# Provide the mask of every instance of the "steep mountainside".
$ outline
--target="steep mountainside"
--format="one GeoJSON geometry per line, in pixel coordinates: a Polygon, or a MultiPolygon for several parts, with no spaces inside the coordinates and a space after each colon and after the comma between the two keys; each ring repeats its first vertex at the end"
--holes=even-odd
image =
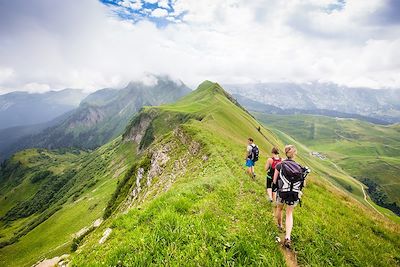
{"type": "Polygon", "coordinates": [[[277,129],[290,135],[301,143],[305,144],[311,149],[325,155],[331,160],[369,187],[369,193],[378,204],[389,208],[400,215],[400,177],[399,173],[400,159],[400,133],[399,129],[396,125],[382,126],[356,120],[342,119],[335,119],[322,116],[298,115],[287,116],[269,115],[255,112],[255,116],[269,127],[277,129]]]}
{"type": "MultiPolygon", "coordinates": [[[[272,206],[265,200],[263,164],[267,153],[274,144],[283,147],[288,137],[277,135],[262,126],[245,110],[216,83],[203,82],[198,89],[174,104],[144,108],[131,121],[122,136],[90,153],[70,156],[75,158],[58,176],[54,169],[50,175],[57,175],[57,179],[43,178],[43,187],[49,180],[64,181],[64,175],[72,175],[61,194],[54,193],[51,207],[59,209],[41,224],[0,250],[1,265],[29,265],[39,259],[73,252],[69,259],[72,266],[102,266],[199,265],[203,266],[244,265],[284,266],[287,257],[275,242],[278,231],[272,216],[272,206]],[[256,168],[257,180],[253,181],[244,174],[244,151],[246,139],[250,136],[255,139],[261,150],[261,158],[256,168]],[[105,220],[96,228],[92,223],[100,214],[105,220]],[[80,230],[86,225],[87,233],[72,235],[80,230]]],[[[330,162],[316,159],[305,153],[300,143],[299,148],[299,161],[311,167],[313,172],[304,193],[303,206],[296,208],[293,240],[298,263],[302,265],[324,266],[365,265],[393,266],[399,263],[400,231],[399,226],[374,210],[362,196],[362,188],[358,182],[330,162]]],[[[29,197],[15,206],[10,205],[2,212],[2,235],[5,236],[36,216],[42,216],[40,208],[29,215],[36,201],[29,197]]],[[[1,169],[8,172],[3,180],[8,186],[22,168],[27,167],[25,178],[10,187],[27,185],[38,180],[30,160],[22,161],[31,150],[17,154],[1,169]]],[[[54,158],[60,153],[32,150],[37,153],[52,153],[54,158]]],[[[7,199],[15,197],[13,191],[8,189],[7,199]]]]}
{"type": "Polygon", "coordinates": [[[16,154],[3,165],[0,171],[0,266],[30,266],[41,259],[70,252],[74,238],[78,238],[100,223],[107,203],[118,182],[122,177],[128,166],[133,160],[131,153],[135,148],[129,144],[121,144],[117,139],[93,152],[87,153],[69,149],[65,150],[49,151],[42,149],[33,149],[25,150],[16,154]]]}
{"type": "Polygon", "coordinates": [[[73,89],[65,89],[60,91],[52,91],[44,93],[13,92],[8,94],[0,95],[0,129],[12,127],[44,123],[49,121],[77,107],[82,99],[88,95],[81,90],[73,89]]]}
{"type": "Polygon", "coordinates": [[[57,148],[64,147],[76,147],[84,149],[93,149],[107,142],[121,133],[132,115],[146,105],[158,105],[174,101],[191,91],[184,84],[178,83],[168,79],[159,77],[156,85],[148,86],[141,83],[130,83],[124,88],[119,90],[113,89],[105,89],[97,91],[84,99],[78,108],[69,114],[59,123],[54,126],[50,127],[35,135],[25,137],[10,145],[3,150],[3,155],[7,156],[21,149],[32,147],[57,148]]]}
{"type": "Polygon", "coordinates": [[[400,121],[400,90],[359,88],[353,88],[324,83],[295,84],[293,83],[257,83],[255,84],[233,84],[225,85],[226,89],[233,94],[237,94],[258,102],[286,110],[304,110],[308,113],[314,111],[321,112],[325,112],[329,115],[328,111],[350,114],[356,114],[392,123],[400,121]]]}

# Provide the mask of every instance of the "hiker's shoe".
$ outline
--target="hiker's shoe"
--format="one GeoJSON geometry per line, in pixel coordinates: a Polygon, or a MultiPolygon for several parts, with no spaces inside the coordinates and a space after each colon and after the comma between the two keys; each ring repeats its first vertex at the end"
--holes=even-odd
{"type": "Polygon", "coordinates": [[[285,238],[284,245],[286,248],[291,249],[291,240],[287,238],[285,238]]]}
{"type": "Polygon", "coordinates": [[[269,202],[272,203],[274,201],[270,198],[269,197],[269,202]]]}

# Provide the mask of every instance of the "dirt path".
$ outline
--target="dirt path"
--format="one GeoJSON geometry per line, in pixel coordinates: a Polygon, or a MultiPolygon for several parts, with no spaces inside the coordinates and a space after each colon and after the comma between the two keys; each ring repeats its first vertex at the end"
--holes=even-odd
{"type": "MultiPolygon", "coordinates": [[[[279,245],[281,251],[284,256],[286,263],[288,267],[297,267],[299,266],[297,262],[297,256],[295,252],[295,251],[288,249],[285,247],[284,247],[282,243],[277,244],[279,245]]],[[[284,234],[280,234],[281,241],[282,239],[283,241],[285,236],[284,234]]],[[[282,240],[281,242],[283,242],[282,240]]]]}
{"type": "MultiPolygon", "coordinates": [[[[291,249],[288,249],[282,245],[285,239],[285,234],[283,233],[279,233],[280,242],[278,242],[278,245],[280,250],[284,256],[286,263],[288,267],[297,267],[299,266],[297,262],[297,255],[295,251],[291,249]]],[[[276,213],[275,215],[276,208],[274,206],[272,212],[275,220],[276,217],[276,213]]]]}
{"type": "Polygon", "coordinates": [[[362,182],[357,181],[361,187],[364,197],[364,200],[378,213],[383,216],[384,216],[379,210],[375,208],[376,207],[372,205],[368,200],[367,195],[365,191],[364,186],[360,183],[362,182]]]}
{"type": "MultiPolygon", "coordinates": [[[[385,217],[384,214],[383,214],[371,204],[368,200],[368,196],[366,192],[365,191],[364,186],[361,182],[354,178],[350,176],[347,176],[358,184],[360,185],[364,198],[364,201],[376,211],[380,215],[385,217]]],[[[343,171],[337,164],[331,161],[331,164],[337,169],[341,171],[343,171]]]]}

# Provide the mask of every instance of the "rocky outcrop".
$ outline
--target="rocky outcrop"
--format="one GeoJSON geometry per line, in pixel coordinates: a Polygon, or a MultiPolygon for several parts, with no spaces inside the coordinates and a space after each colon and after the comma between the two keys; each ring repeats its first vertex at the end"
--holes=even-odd
{"type": "Polygon", "coordinates": [[[127,131],[123,134],[123,140],[126,141],[132,141],[139,145],[141,142],[146,132],[146,131],[157,114],[155,111],[150,111],[146,112],[142,112],[137,115],[132,121],[130,126],[127,131]]]}
{"type": "Polygon", "coordinates": [[[143,168],[139,168],[136,174],[136,182],[132,188],[124,206],[121,208],[126,212],[134,205],[138,205],[145,199],[150,196],[154,196],[161,192],[165,192],[171,187],[178,177],[182,176],[188,172],[187,167],[191,161],[198,157],[204,162],[208,160],[208,156],[206,154],[202,154],[200,142],[193,139],[181,126],[172,131],[172,138],[168,138],[168,141],[163,143],[162,141],[156,145],[150,148],[149,152],[151,155],[150,166],[147,172],[145,173],[143,168]],[[143,179],[146,179],[144,183],[143,179]]]}
{"type": "Polygon", "coordinates": [[[197,155],[200,150],[201,146],[200,143],[194,140],[188,135],[184,132],[182,128],[179,127],[174,130],[174,135],[178,138],[181,143],[187,147],[189,152],[193,155],[197,155]]]}
{"type": "Polygon", "coordinates": [[[106,115],[102,110],[96,107],[86,106],[85,109],[82,109],[82,112],[76,114],[72,117],[68,123],[67,127],[68,129],[72,129],[82,127],[91,127],[97,124],[105,119],[106,115]]]}
{"type": "Polygon", "coordinates": [[[130,199],[132,200],[136,199],[137,196],[141,190],[141,181],[143,177],[144,173],[144,169],[143,168],[139,168],[136,175],[136,181],[134,187],[129,196],[130,199]]]}
{"type": "Polygon", "coordinates": [[[79,238],[87,234],[87,233],[95,228],[99,227],[103,221],[103,220],[104,219],[100,218],[96,220],[91,224],[93,225],[87,226],[81,229],[76,233],[72,235],[74,239],[75,238],[79,238]]]}
{"type": "Polygon", "coordinates": [[[111,233],[112,231],[112,229],[111,228],[107,228],[104,232],[102,237],[99,241],[99,244],[103,244],[107,239],[111,233]]]}
{"type": "Polygon", "coordinates": [[[52,267],[57,266],[64,267],[68,266],[69,259],[68,261],[69,254],[63,254],[65,255],[55,257],[51,259],[45,259],[32,266],[37,267],[52,267]]]}

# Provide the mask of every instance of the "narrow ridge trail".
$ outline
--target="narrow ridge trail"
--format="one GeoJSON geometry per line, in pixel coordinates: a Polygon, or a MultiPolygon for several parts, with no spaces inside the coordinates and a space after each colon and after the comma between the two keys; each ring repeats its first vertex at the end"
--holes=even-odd
{"type": "MultiPolygon", "coordinates": [[[[283,246],[282,240],[286,239],[285,238],[285,234],[283,233],[279,233],[279,237],[281,241],[277,244],[285,260],[288,267],[298,267],[297,258],[296,252],[287,248],[283,246]]],[[[276,207],[272,204],[272,209],[273,223],[276,224],[276,213],[275,215],[276,207]]],[[[241,178],[240,182],[239,191],[239,196],[243,196],[243,181],[241,178]]],[[[245,172],[244,173],[246,179],[252,179],[246,174],[246,170],[242,165],[241,170],[245,172]]],[[[254,181],[252,182],[256,182],[258,181],[254,181]]]]}
{"type": "MultiPolygon", "coordinates": [[[[297,262],[297,255],[295,251],[291,249],[287,249],[287,248],[283,246],[283,242],[285,239],[285,233],[281,232],[283,233],[279,233],[280,242],[277,242],[280,250],[284,256],[286,263],[288,267],[297,267],[299,266],[297,262]]],[[[274,218],[275,221],[276,219],[276,207],[274,206],[272,207],[272,211],[274,218]]]]}

